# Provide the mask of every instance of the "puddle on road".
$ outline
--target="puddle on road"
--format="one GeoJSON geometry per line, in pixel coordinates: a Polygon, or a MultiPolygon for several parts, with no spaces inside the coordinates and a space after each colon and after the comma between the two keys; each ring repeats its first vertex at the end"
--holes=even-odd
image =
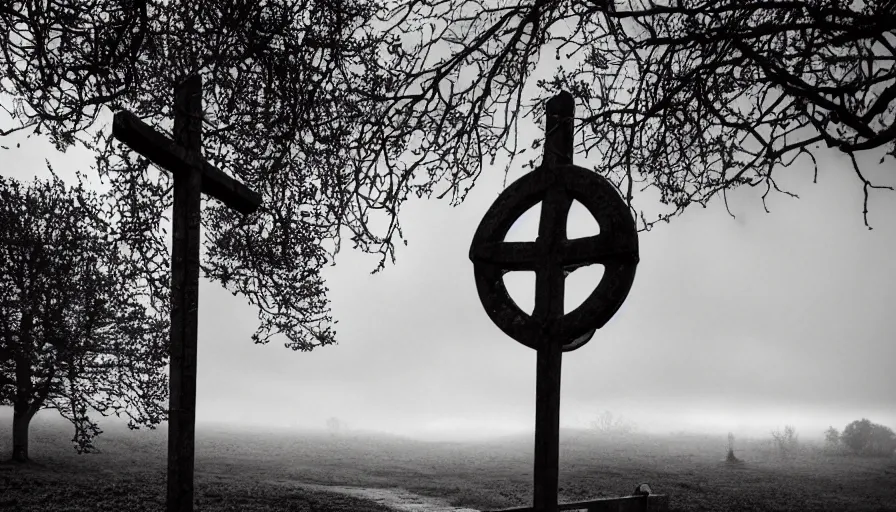
{"type": "Polygon", "coordinates": [[[419,495],[400,488],[371,488],[300,483],[294,485],[310,490],[334,492],[372,501],[397,511],[406,512],[479,512],[478,510],[451,506],[447,501],[431,497],[419,495]]]}

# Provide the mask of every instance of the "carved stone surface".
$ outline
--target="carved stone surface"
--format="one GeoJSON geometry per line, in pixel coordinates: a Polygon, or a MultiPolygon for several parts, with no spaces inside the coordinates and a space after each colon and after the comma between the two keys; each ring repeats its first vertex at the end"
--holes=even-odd
{"type": "Polygon", "coordinates": [[[537,349],[540,343],[562,343],[564,351],[571,351],[584,345],[617,311],[630,291],[639,259],[636,225],[630,211],[615,187],[600,175],[576,165],[559,165],[551,168],[543,166],[514,182],[499,196],[485,215],[474,236],[470,252],[479,297],[489,317],[509,336],[530,348],[537,349]],[[578,268],[589,264],[602,264],[605,270],[601,281],[584,302],[568,314],[564,314],[564,282],[566,275],[578,268]],[[523,312],[510,297],[503,281],[504,274],[511,271],[534,271],[536,275],[535,306],[532,316],[523,312]],[[599,235],[569,240],[566,235],[567,216],[573,200],[580,201],[601,227],[599,235]],[[504,242],[507,232],[520,216],[540,201],[542,205],[538,239],[530,242],[504,242]]]}

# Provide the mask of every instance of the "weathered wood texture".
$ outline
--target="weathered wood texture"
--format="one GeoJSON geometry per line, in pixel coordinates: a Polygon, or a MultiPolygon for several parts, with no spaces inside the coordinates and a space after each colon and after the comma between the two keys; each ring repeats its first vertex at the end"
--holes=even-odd
{"type": "MultiPolygon", "coordinates": [[[[632,496],[613,498],[607,498],[580,502],[559,504],[556,510],[561,511],[608,512],[669,512],[669,496],[660,494],[652,494],[645,496],[632,496]]],[[[518,507],[491,511],[487,512],[534,512],[538,509],[531,507],[518,507]]]]}

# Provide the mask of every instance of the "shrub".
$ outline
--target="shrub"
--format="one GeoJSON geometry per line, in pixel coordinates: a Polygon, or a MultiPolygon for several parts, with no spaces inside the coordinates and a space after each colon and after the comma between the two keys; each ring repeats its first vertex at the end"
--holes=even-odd
{"type": "Polygon", "coordinates": [[[618,435],[625,435],[632,434],[635,430],[635,426],[631,423],[619,417],[614,417],[610,411],[602,411],[598,416],[596,420],[591,422],[592,428],[601,434],[618,435]]]}
{"type": "Polygon", "coordinates": [[[891,456],[896,450],[896,434],[888,427],[873,423],[867,419],[863,418],[847,425],[840,436],[841,442],[856,454],[867,456],[891,456]]]}
{"type": "Polygon", "coordinates": [[[771,433],[779,452],[783,457],[788,458],[794,455],[799,447],[798,436],[796,433],[795,427],[791,425],[786,425],[783,432],[776,430],[771,432],[771,433]]]}

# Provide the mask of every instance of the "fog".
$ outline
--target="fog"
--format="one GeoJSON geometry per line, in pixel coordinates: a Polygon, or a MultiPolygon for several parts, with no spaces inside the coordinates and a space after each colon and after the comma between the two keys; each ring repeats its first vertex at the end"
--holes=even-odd
{"type": "MultiPolygon", "coordinates": [[[[772,194],[764,212],[758,190],[741,190],[729,196],[733,220],[718,200],[639,236],[641,259],[632,291],[617,315],[584,347],[563,357],[561,422],[564,427],[586,428],[601,411],[610,411],[645,432],[699,431],[759,435],[792,423],[803,437],[817,437],[829,424],[840,428],[861,416],[896,428],[896,372],[896,324],[891,313],[896,302],[896,193],[872,191],[869,217],[873,231],[862,225],[862,189],[846,160],[825,152],[817,184],[812,184],[810,168],[781,169],[781,184],[800,194],[800,200],[772,194]]],[[[464,204],[456,208],[438,200],[408,202],[400,217],[408,245],[397,248],[397,263],[372,276],[378,259],[345,249],[326,272],[339,344],[305,353],[290,352],[277,340],[266,346],[253,345],[250,337],[257,325],[257,313],[242,297],[232,297],[217,284],[202,281],[200,295],[198,422],[279,428],[324,428],[328,418],[337,417],[348,429],[385,432],[427,439],[460,439],[532,432],[534,415],[535,353],[504,335],[490,321],[479,303],[467,254],[476,225],[504,185],[503,169],[500,165],[488,168],[464,204]]],[[[46,175],[45,156],[64,177],[90,166],[90,155],[77,150],[61,155],[39,140],[8,137],[2,174],[22,179],[46,175]]],[[[569,297],[585,297],[600,275],[575,273],[568,278],[569,297]]],[[[507,280],[512,294],[522,306],[531,302],[532,285],[514,276],[507,280]]],[[[537,216],[528,215],[512,232],[516,239],[534,235],[537,216]]],[[[587,235],[589,227],[579,210],[570,228],[587,235]]],[[[577,156],[578,165],[591,166],[600,163],[577,156]]],[[[522,165],[514,165],[510,180],[522,175],[522,165]]],[[[636,199],[646,206],[652,198],[644,194],[636,199]]],[[[878,168],[870,177],[892,170],[878,168]]]]}

